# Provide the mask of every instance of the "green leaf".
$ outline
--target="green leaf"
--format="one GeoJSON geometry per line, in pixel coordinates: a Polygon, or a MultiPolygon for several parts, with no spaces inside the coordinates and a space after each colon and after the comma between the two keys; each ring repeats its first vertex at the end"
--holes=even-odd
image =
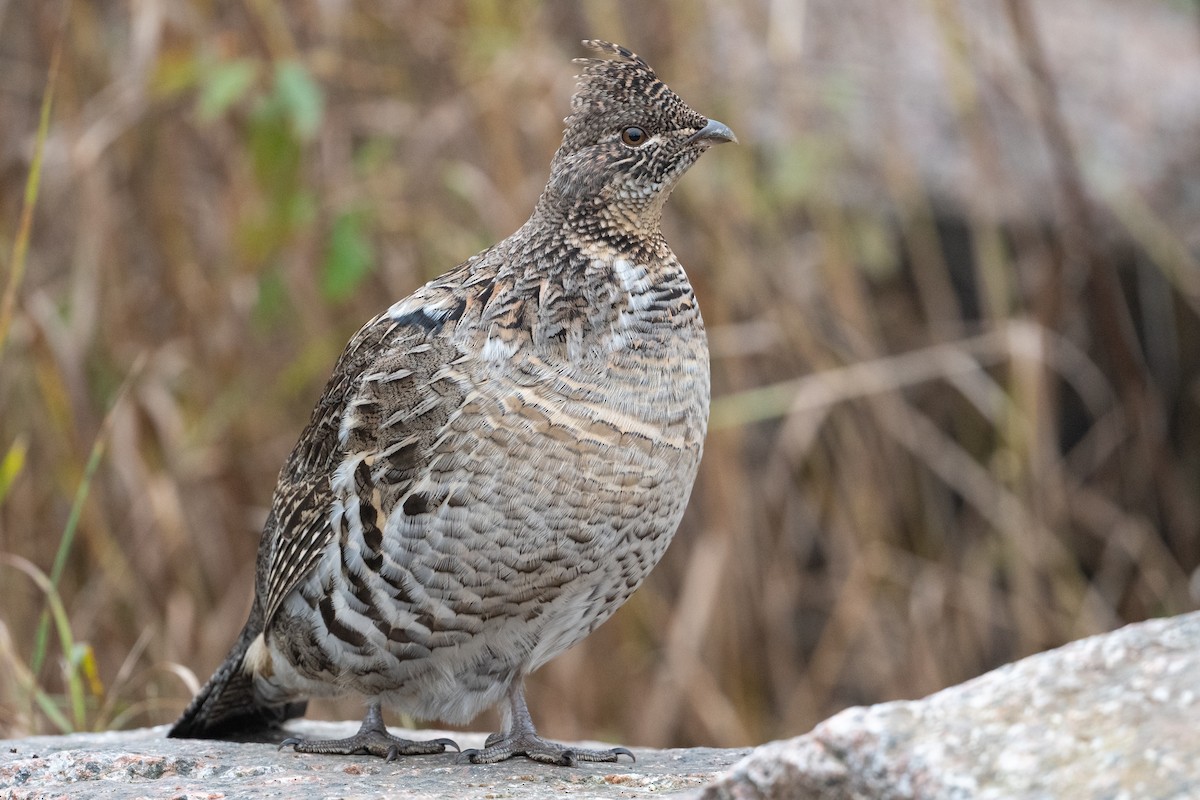
{"type": "Polygon", "coordinates": [[[251,59],[238,59],[221,63],[211,70],[202,80],[202,88],[197,107],[199,118],[206,123],[221,117],[229,107],[243,98],[254,83],[258,73],[258,64],[251,59]]]}
{"type": "Polygon", "coordinates": [[[150,82],[150,88],[156,98],[172,98],[186,91],[192,90],[206,78],[205,63],[203,59],[195,57],[192,53],[178,49],[174,50],[168,49],[163,52],[155,63],[150,82]]]}
{"type": "Polygon", "coordinates": [[[24,195],[20,218],[9,261],[7,282],[0,296],[0,356],[3,353],[14,312],[18,291],[24,275],[33,219],[33,213],[39,190],[45,142],[47,140],[56,82],[63,47],[65,25],[55,40],[45,89],[42,96],[37,133],[34,140],[33,156],[24,188],[24,195]]]}
{"type": "Polygon", "coordinates": [[[78,667],[80,673],[86,682],[87,690],[92,696],[99,697],[104,695],[105,689],[96,660],[94,648],[88,643],[76,643],[76,652],[72,655],[71,664],[78,667]]]}
{"type": "Polygon", "coordinates": [[[281,212],[288,225],[294,230],[310,226],[317,217],[317,204],[315,196],[309,189],[299,189],[287,198],[286,204],[281,212]]]}
{"type": "Polygon", "coordinates": [[[277,98],[262,98],[251,116],[249,144],[257,182],[274,197],[284,197],[296,191],[300,173],[302,150],[285,119],[277,98]]]}
{"type": "Polygon", "coordinates": [[[290,306],[288,293],[282,277],[277,268],[271,267],[261,274],[259,280],[259,290],[257,302],[254,312],[254,317],[257,324],[264,328],[270,328],[285,315],[290,306]]]}
{"type": "Polygon", "coordinates": [[[24,437],[20,436],[12,443],[0,464],[0,503],[2,503],[10,490],[17,477],[23,469],[27,452],[27,444],[24,437]]]}
{"type": "Polygon", "coordinates": [[[311,139],[318,129],[323,113],[323,96],[321,90],[301,63],[293,60],[279,62],[276,67],[274,92],[290,123],[294,135],[301,140],[311,139]]]}
{"type": "Polygon", "coordinates": [[[349,212],[339,216],[333,224],[323,267],[321,283],[323,293],[327,299],[338,301],[348,298],[372,270],[374,263],[374,253],[369,239],[364,232],[365,214],[349,212]]]}

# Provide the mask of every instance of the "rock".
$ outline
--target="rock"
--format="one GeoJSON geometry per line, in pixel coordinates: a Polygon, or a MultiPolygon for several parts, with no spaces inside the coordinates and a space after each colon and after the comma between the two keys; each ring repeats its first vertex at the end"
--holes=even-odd
{"type": "Polygon", "coordinates": [[[1013,798],[1200,798],[1200,612],[1137,624],[1036,655],[918,701],[896,702],[843,711],[798,738],[762,746],[699,794],[702,799],[793,798],[797,800],[1013,798]]]}
{"type": "MultiPolygon", "coordinates": [[[[314,756],[279,750],[272,744],[166,739],[166,726],[131,731],[39,737],[0,741],[0,796],[8,800],[31,798],[85,797],[94,800],[147,797],[194,800],[277,797],[405,798],[559,798],[564,795],[594,798],[632,798],[675,794],[703,786],[749,751],[699,748],[671,750],[636,749],[637,763],[591,764],[571,768],[555,767],[518,759],[495,765],[459,764],[454,754],[403,758],[391,763],[369,756],[342,757],[314,756]]],[[[341,737],[353,734],[359,724],[300,721],[288,725],[289,732],[318,737],[341,737]]],[[[452,737],[463,747],[482,747],[484,735],[391,729],[396,733],[417,738],[452,737]]]]}
{"type": "MultiPolygon", "coordinates": [[[[1060,190],[1034,100],[1033,82],[1022,58],[1004,2],[964,2],[946,6],[911,0],[815,0],[795,14],[772,14],[793,25],[771,26],[771,46],[744,50],[729,60],[742,72],[743,86],[759,85],[774,94],[752,120],[738,125],[746,140],[787,149],[824,144],[820,159],[834,168],[817,190],[848,206],[873,208],[894,195],[895,158],[905,160],[939,209],[961,209],[1005,223],[1053,219],[1060,190]],[[777,79],[787,69],[791,80],[777,79]]],[[[1195,146],[1200,128],[1200,50],[1197,46],[1195,7],[1181,3],[1116,0],[1058,0],[1028,3],[1057,91],[1057,104],[1093,198],[1113,204],[1143,199],[1192,245],[1200,238],[1200,198],[1193,188],[1200,176],[1195,146]]]]}
{"type": "MultiPolygon", "coordinates": [[[[515,760],[496,765],[460,764],[453,754],[401,759],[390,764],[373,757],[322,757],[278,751],[270,744],[165,739],[166,726],[131,731],[0,741],[0,797],[17,799],[50,797],[129,798],[149,796],[178,798],[323,797],[371,797],[542,798],[558,797],[619,798],[683,795],[699,800],[787,798],[797,800],[963,800],[979,798],[1099,798],[1124,799],[1200,797],[1200,612],[1133,625],[1025,659],[924,699],[847,709],[802,736],[749,750],[712,749],[636,750],[638,762],[561,768],[515,760]]],[[[353,733],[358,724],[297,721],[288,730],[306,736],[339,737],[353,733]]],[[[449,735],[465,747],[482,747],[483,735],[420,731],[397,732],[417,739],[449,735]]]]}

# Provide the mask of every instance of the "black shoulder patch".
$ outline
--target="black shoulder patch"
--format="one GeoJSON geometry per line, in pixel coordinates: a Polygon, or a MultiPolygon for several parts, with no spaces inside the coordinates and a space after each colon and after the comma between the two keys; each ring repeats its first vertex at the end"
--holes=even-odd
{"type": "Polygon", "coordinates": [[[458,299],[453,306],[447,309],[439,309],[431,313],[427,308],[419,308],[394,318],[393,322],[398,325],[416,327],[429,334],[438,333],[444,326],[446,322],[460,319],[466,307],[466,300],[458,299]]]}

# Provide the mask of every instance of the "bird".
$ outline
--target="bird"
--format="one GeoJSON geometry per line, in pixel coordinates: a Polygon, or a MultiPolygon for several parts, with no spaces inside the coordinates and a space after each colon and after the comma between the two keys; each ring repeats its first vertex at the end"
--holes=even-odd
{"type": "Polygon", "coordinates": [[[729,126],[696,112],[662,82],[646,61],[626,47],[590,38],[564,131],[544,189],[528,221],[513,234],[431,281],[366,323],[348,343],[278,479],[257,553],[254,599],[247,622],[226,658],[167,734],[176,738],[235,738],[304,714],[308,698],[357,693],[367,706],[357,734],[333,741],[289,737],[279,746],[316,754],[420,755],[459,749],[453,740],[408,741],[386,731],[383,705],[418,719],[464,724],[484,710],[499,706],[502,729],[459,758],[491,764],[516,756],[561,765],[634,757],[627,748],[587,749],[541,738],[525,701],[525,677],[583,639],[627,601],[662,557],[682,518],[701,460],[710,402],[710,369],[705,330],[693,287],[660,229],[664,204],[684,173],[714,144],[737,141],[729,126]]]}

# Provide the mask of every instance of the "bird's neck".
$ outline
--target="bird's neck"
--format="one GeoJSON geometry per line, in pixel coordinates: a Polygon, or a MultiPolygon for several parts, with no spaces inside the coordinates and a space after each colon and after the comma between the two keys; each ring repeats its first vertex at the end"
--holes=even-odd
{"type": "Polygon", "coordinates": [[[658,225],[641,225],[604,207],[590,208],[565,213],[560,206],[539,204],[532,216],[515,237],[526,243],[534,243],[530,251],[558,252],[558,257],[551,259],[538,258],[523,267],[511,264],[519,270],[526,268],[541,279],[576,281],[580,273],[598,270],[607,275],[608,268],[602,264],[618,257],[631,262],[647,265],[653,271],[652,280],[660,281],[659,271],[674,272],[679,270],[678,264],[658,225]]]}
{"type": "Polygon", "coordinates": [[[562,195],[551,182],[544,190],[535,207],[530,223],[560,230],[573,237],[631,241],[641,243],[657,243],[662,240],[661,223],[663,204],[658,198],[641,203],[627,202],[604,202],[594,197],[582,197],[562,195]]]}

